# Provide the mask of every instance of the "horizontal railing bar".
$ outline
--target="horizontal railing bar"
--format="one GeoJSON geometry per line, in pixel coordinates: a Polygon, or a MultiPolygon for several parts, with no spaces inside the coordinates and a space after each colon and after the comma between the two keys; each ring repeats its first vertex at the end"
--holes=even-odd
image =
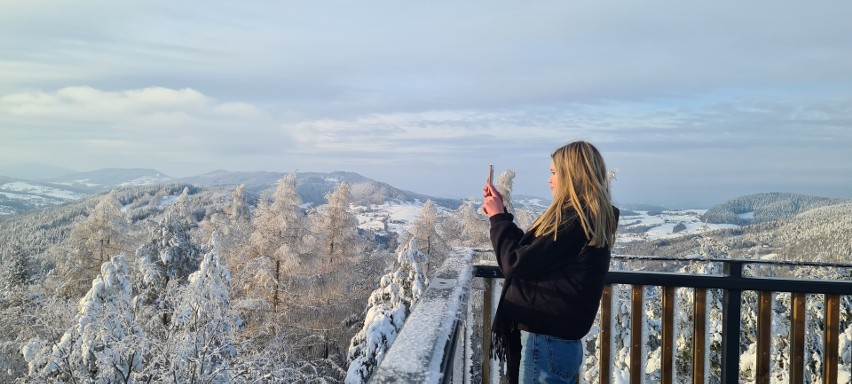
{"type": "MultiPolygon", "coordinates": [[[[695,275],[661,272],[633,272],[611,271],[606,275],[605,282],[609,284],[623,284],[644,285],[735,290],[764,291],[768,289],[777,292],[808,293],[818,293],[844,295],[852,295],[852,282],[846,281],[834,281],[791,279],[740,277],[735,277],[719,275],[695,275]]],[[[495,278],[503,278],[502,271],[495,265],[486,265],[474,264],[473,269],[474,277],[495,278]]]]}
{"type": "Polygon", "coordinates": [[[852,282],[790,279],[740,277],[718,276],[688,275],[672,273],[658,273],[609,271],[604,281],[611,284],[634,284],[714,289],[758,291],[770,289],[776,292],[809,293],[816,293],[846,295],[852,295],[852,282]]]}
{"type": "Polygon", "coordinates": [[[650,256],[613,254],[611,259],[618,260],[643,261],[667,261],[682,262],[686,263],[693,262],[735,263],[748,264],[775,265],[780,266],[807,266],[837,268],[852,268],[852,264],[844,263],[828,263],[808,261],[769,260],[753,259],[710,258],[698,256],[675,257],[671,256],[650,256]]]}

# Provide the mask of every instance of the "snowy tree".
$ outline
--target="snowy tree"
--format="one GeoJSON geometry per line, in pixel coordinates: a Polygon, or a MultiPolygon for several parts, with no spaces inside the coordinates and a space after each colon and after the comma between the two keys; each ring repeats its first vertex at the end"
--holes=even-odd
{"type": "Polygon", "coordinates": [[[166,292],[172,287],[185,284],[189,275],[198,269],[199,263],[200,248],[194,243],[189,234],[190,225],[183,216],[173,210],[167,210],[165,215],[158,224],[151,229],[148,242],[137,249],[136,253],[140,276],[138,281],[139,293],[134,300],[137,306],[145,306],[150,310],[154,312],[144,317],[149,318],[159,317],[162,324],[168,324],[171,316],[171,309],[166,299],[166,292]]]}
{"type": "Polygon", "coordinates": [[[231,309],[230,289],[231,277],[219,254],[214,239],[210,247],[211,251],[205,254],[198,270],[189,276],[187,286],[179,290],[173,322],[170,325],[169,337],[163,341],[166,345],[159,348],[160,352],[148,366],[152,369],[148,373],[154,381],[169,380],[190,383],[231,382],[230,368],[236,355],[236,347],[233,340],[236,327],[236,316],[231,309]]]}
{"type": "Polygon", "coordinates": [[[32,276],[32,272],[29,265],[29,261],[22,246],[16,242],[7,246],[0,255],[0,299],[2,299],[4,293],[8,294],[15,291],[18,291],[30,283],[32,276]]]}
{"type": "Polygon", "coordinates": [[[65,382],[85,382],[100,383],[131,382],[142,366],[142,359],[148,344],[136,320],[131,304],[131,285],[128,279],[128,267],[123,256],[120,255],[103,264],[100,275],[92,283],[92,287],[80,302],[78,314],[71,329],[67,330],[57,344],[51,345],[35,339],[23,347],[22,352],[29,365],[30,378],[38,381],[45,380],[65,382]]]}
{"type": "Polygon", "coordinates": [[[494,185],[502,197],[504,204],[508,212],[514,213],[515,211],[512,200],[512,192],[514,179],[516,175],[513,170],[507,169],[500,173],[495,182],[494,185]]]}
{"type": "Polygon", "coordinates": [[[439,233],[439,215],[437,209],[431,200],[427,200],[424,204],[418,216],[414,221],[410,229],[411,233],[421,247],[421,251],[425,252],[429,257],[430,265],[439,265],[449,253],[449,248],[446,242],[439,233]]]}
{"type": "Polygon", "coordinates": [[[246,258],[238,258],[230,262],[241,279],[237,280],[247,285],[238,286],[238,291],[250,297],[258,298],[270,303],[274,310],[278,310],[282,300],[286,269],[300,265],[303,257],[307,252],[304,238],[308,235],[306,219],[301,207],[302,201],[296,191],[296,173],[291,173],[279,180],[270,201],[262,200],[251,223],[252,232],[246,251],[246,258]]]}
{"type": "Polygon", "coordinates": [[[463,246],[490,246],[489,231],[490,225],[486,216],[480,212],[473,199],[468,199],[456,210],[454,219],[458,222],[460,229],[458,243],[463,246]]]}
{"type": "Polygon", "coordinates": [[[342,182],[326,196],[327,204],[320,206],[310,218],[313,243],[313,254],[318,260],[310,275],[303,282],[301,287],[303,291],[299,311],[313,320],[303,325],[310,327],[313,335],[321,333],[321,343],[315,343],[323,358],[343,354],[351,336],[350,330],[345,327],[351,326],[353,322],[345,320],[358,310],[357,289],[364,277],[358,272],[364,269],[363,263],[370,262],[366,255],[363,240],[358,234],[358,221],[350,207],[351,198],[348,183],[342,182]]]}
{"type": "Polygon", "coordinates": [[[346,384],[364,383],[368,380],[374,370],[383,359],[387,350],[395,339],[414,305],[428,286],[428,278],[425,273],[425,267],[429,257],[418,249],[416,239],[412,238],[398,253],[398,269],[380,278],[380,287],[370,295],[363,328],[352,338],[348,353],[349,366],[345,380],[346,384]]]}
{"type": "Polygon", "coordinates": [[[63,292],[68,296],[75,296],[84,292],[89,284],[97,275],[102,264],[108,260],[108,255],[124,252],[124,224],[115,193],[111,192],[103,197],[89,215],[73,227],[69,239],[71,249],[68,256],[59,260],[59,273],[64,283],[63,292]]]}
{"type": "Polygon", "coordinates": [[[333,264],[337,261],[344,260],[359,253],[357,246],[360,242],[357,232],[358,221],[356,216],[350,211],[351,196],[348,183],[342,182],[334,190],[326,195],[327,204],[318,208],[317,213],[312,224],[312,232],[315,237],[315,252],[325,264],[333,264]]]}
{"type": "Polygon", "coordinates": [[[196,226],[198,221],[196,216],[190,207],[190,190],[188,186],[185,186],[180,194],[173,202],[171,208],[172,212],[182,220],[189,224],[193,228],[196,226]]]}
{"type": "Polygon", "coordinates": [[[232,202],[229,211],[229,216],[232,221],[237,222],[248,222],[251,217],[250,207],[249,206],[246,199],[246,188],[245,184],[241,184],[236,188],[232,198],[232,202]]]}

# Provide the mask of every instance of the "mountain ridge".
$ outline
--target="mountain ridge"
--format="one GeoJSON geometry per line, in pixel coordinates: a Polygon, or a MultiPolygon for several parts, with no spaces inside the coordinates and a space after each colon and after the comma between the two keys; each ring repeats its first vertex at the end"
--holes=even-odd
{"type": "MultiPolygon", "coordinates": [[[[31,180],[13,177],[0,176],[0,215],[22,213],[81,199],[85,197],[115,189],[135,186],[185,184],[207,187],[246,185],[248,192],[257,196],[273,187],[286,173],[264,171],[236,172],[217,170],[195,176],[179,178],[172,178],[154,169],[136,168],[106,168],[99,170],[74,173],[45,181],[31,180]]],[[[388,201],[420,201],[431,200],[436,204],[449,208],[456,208],[462,203],[461,199],[435,197],[399,189],[387,183],[368,178],[354,172],[337,171],[328,173],[318,172],[297,172],[297,191],[305,203],[314,204],[322,204],[325,200],[325,195],[332,190],[342,181],[350,184],[354,202],[361,204],[378,204],[388,201]]]]}
{"type": "Polygon", "coordinates": [[[708,223],[745,225],[790,218],[811,209],[847,202],[852,200],[825,197],[792,193],[770,192],[746,195],[731,199],[710,208],[702,215],[702,219],[708,223]]]}

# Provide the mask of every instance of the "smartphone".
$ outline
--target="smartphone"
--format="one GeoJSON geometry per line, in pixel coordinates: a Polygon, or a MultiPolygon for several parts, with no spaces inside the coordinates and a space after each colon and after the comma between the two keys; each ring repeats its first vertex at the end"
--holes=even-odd
{"type": "Polygon", "coordinates": [[[489,173],[488,178],[487,180],[489,184],[493,182],[494,169],[493,165],[489,165],[489,173]]]}

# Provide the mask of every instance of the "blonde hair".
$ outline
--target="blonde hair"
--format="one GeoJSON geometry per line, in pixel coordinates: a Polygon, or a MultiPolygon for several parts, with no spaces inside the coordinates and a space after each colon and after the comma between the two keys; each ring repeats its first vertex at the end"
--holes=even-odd
{"type": "Polygon", "coordinates": [[[553,235],[555,241],[558,228],[563,219],[562,215],[565,208],[572,207],[576,214],[590,246],[613,248],[617,224],[611,198],[607,169],[601,154],[592,144],[582,141],[576,141],[558,148],[551,156],[558,181],[555,189],[552,203],[544,213],[536,219],[531,228],[538,237],[553,235]]]}

